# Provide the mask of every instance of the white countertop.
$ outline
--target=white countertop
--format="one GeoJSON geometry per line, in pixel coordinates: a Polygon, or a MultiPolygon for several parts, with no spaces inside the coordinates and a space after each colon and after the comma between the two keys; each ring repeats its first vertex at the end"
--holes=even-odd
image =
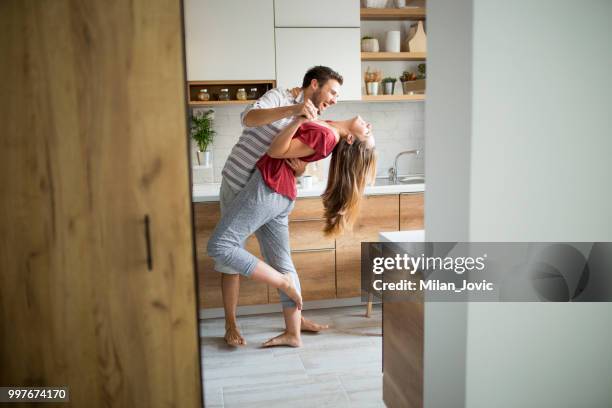
{"type": "Polygon", "coordinates": [[[409,230],[407,231],[379,232],[380,241],[385,242],[424,242],[425,237],[424,230],[409,230]]]}
{"type": "MultiPolygon", "coordinates": [[[[404,193],[423,192],[425,189],[425,184],[400,184],[396,185],[386,185],[366,186],[365,195],[374,195],[395,194],[404,193]]],[[[220,183],[207,183],[203,184],[193,184],[192,202],[202,202],[219,201],[219,195],[220,183]]],[[[304,189],[298,188],[298,198],[303,197],[316,197],[321,195],[325,188],[325,183],[318,183],[310,189],[304,189]]]]}

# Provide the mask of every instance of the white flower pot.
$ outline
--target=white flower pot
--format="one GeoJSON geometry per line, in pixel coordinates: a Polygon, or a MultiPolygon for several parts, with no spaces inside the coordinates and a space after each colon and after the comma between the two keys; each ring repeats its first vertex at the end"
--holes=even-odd
{"type": "Polygon", "coordinates": [[[212,152],[209,150],[204,151],[204,152],[197,150],[196,155],[197,161],[197,165],[202,167],[205,168],[211,168],[212,166],[212,152]]]}
{"type": "Polygon", "coordinates": [[[377,39],[362,39],[361,42],[361,51],[364,52],[379,52],[379,43],[377,39]]]}
{"type": "Polygon", "coordinates": [[[393,95],[394,93],[394,87],[395,83],[391,82],[384,82],[383,85],[383,94],[386,95],[393,95]]]}
{"type": "Polygon", "coordinates": [[[379,83],[377,82],[367,82],[366,85],[366,93],[369,95],[377,95],[378,93],[379,83]]]}

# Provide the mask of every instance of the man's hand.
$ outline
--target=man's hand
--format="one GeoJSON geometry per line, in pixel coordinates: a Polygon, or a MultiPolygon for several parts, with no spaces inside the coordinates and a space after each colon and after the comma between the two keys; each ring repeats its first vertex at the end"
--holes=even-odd
{"type": "Polygon", "coordinates": [[[313,120],[317,119],[318,115],[318,111],[311,101],[309,99],[300,104],[295,105],[295,116],[300,116],[304,117],[308,120],[313,120]]]}
{"type": "Polygon", "coordinates": [[[296,158],[292,158],[290,159],[285,159],[285,161],[293,171],[296,177],[298,177],[302,175],[305,171],[306,167],[308,163],[296,158]]]}

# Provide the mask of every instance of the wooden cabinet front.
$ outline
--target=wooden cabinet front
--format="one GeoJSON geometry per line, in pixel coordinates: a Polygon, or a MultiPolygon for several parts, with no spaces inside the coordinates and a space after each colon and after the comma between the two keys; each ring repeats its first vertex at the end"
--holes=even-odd
{"type": "Polygon", "coordinates": [[[354,226],[353,231],[342,235],[336,241],[336,274],[337,294],[338,298],[360,296],[361,283],[360,279],[361,261],[361,242],[378,241],[380,232],[387,231],[397,231],[399,227],[399,200],[398,195],[383,195],[381,196],[368,196],[363,199],[360,215],[354,226]]]}
{"type": "MultiPolygon", "coordinates": [[[[327,250],[296,252],[292,252],[292,258],[300,280],[302,291],[302,296],[304,301],[308,301],[335,298],[335,250],[327,250]]],[[[276,289],[270,289],[270,302],[275,303],[280,301],[276,289]]]]}
{"type": "Polygon", "coordinates": [[[405,193],[400,195],[400,230],[419,230],[424,228],[424,193],[405,193]]]}
{"type": "MultiPolygon", "coordinates": [[[[221,278],[221,273],[214,270],[214,261],[206,254],[208,241],[221,216],[218,202],[194,203],[194,212],[196,232],[197,263],[199,282],[199,302],[201,308],[222,307],[221,278]]],[[[239,305],[268,304],[268,289],[266,285],[241,276],[239,305]]],[[[255,237],[251,235],[246,242],[246,249],[261,259],[259,246],[255,237]]]]}

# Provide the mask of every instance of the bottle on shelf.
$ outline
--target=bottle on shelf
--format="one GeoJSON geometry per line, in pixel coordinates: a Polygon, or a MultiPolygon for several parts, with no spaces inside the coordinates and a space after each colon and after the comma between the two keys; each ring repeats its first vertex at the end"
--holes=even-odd
{"type": "Polygon", "coordinates": [[[219,101],[228,101],[230,100],[229,91],[227,88],[221,88],[218,97],[219,101]]]}
{"type": "Polygon", "coordinates": [[[257,99],[258,94],[258,90],[256,87],[252,87],[254,88],[251,88],[247,95],[247,99],[252,100],[257,99]]]}
{"type": "Polygon", "coordinates": [[[210,99],[210,94],[209,94],[207,89],[201,89],[197,95],[197,99],[201,101],[209,101],[210,99]]]}
{"type": "Polygon", "coordinates": [[[247,94],[245,88],[240,88],[237,90],[236,99],[239,100],[243,100],[241,101],[247,100],[247,94]]]}

